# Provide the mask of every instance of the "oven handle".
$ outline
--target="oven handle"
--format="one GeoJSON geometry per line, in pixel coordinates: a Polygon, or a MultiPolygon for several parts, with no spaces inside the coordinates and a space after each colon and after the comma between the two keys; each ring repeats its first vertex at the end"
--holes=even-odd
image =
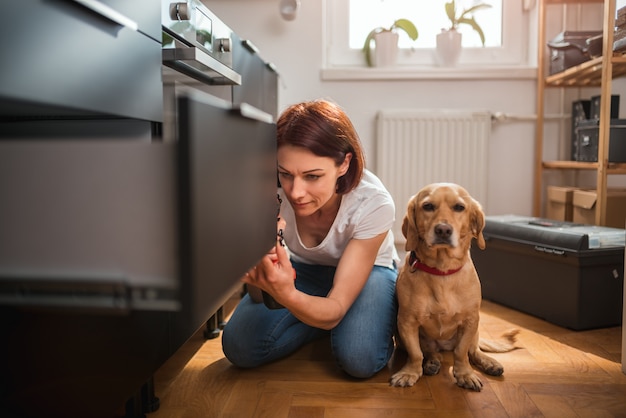
{"type": "Polygon", "coordinates": [[[162,55],[163,64],[177,71],[187,75],[200,81],[212,85],[241,85],[242,79],[241,75],[229,67],[198,48],[194,47],[186,48],[163,48],[162,55]]]}
{"type": "Polygon", "coordinates": [[[111,7],[96,0],[70,0],[87,8],[101,16],[119,25],[126,27],[135,31],[139,30],[138,29],[138,24],[126,16],[111,8],[111,7]]]}

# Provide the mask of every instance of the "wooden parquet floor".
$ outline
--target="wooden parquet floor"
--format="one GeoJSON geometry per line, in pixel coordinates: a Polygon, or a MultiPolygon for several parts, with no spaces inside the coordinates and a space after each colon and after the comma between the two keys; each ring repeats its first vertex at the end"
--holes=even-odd
{"type": "Polygon", "coordinates": [[[536,318],[485,300],[481,312],[481,336],[494,338],[510,328],[519,328],[518,349],[509,353],[493,354],[504,366],[506,372],[500,378],[481,374],[484,385],[483,392],[472,392],[456,386],[449,370],[452,363],[451,355],[445,355],[441,372],[435,376],[424,376],[412,388],[397,388],[389,386],[389,378],[403,363],[405,355],[400,354],[390,362],[390,366],[368,380],[354,380],[341,373],[332,360],[328,338],[307,345],[289,357],[261,368],[244,371],[233,366],[223,357],[220,338],[204,341],[201,333],[197,334],[155,374],[156,392],[162,403],[158,411],[148,414],[148,418],[253,417],[285,418],[456,417],[552,417],[556,418],[579,417],[626,417],[626,377],[621,370],[621,327],[576,332],[556,326],[536,318]]]}

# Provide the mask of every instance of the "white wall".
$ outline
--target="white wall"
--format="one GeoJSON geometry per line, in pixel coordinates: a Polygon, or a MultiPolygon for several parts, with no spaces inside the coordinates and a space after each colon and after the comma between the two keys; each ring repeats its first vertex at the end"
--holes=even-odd
{"type": "MultiPolygon", "coordinates": [[[[250,39],[259,48],[262,57],[276,65],[281,75],[279,101],[281,109],[292,103],[318,98],[331,98],[342,106],[350,116],[365,146],[369,167],[375,171],[375,117],[377,110],[385,108],[473,108],[513,114],[530,115],[535,114],[536,80],[450,80],[442,81],[426,80],[404,81],[321,81],[320,74],[323,57],[323,0],[301,0],[301,7],[296,19],[288,22],[281,19],[278,10],[279,0],[202,0],[207,6],[244,39],[250,39]]],[[[532,201],[534,137],[534,123],[530,121],[500,123],[493,127],[489,158],[490,179],[487,202],[481,202],[489,215],[507,214],[532,215],[532,201]]],[[[548,107],[548,112],[570,112],[570,107],[548,107]]]]}

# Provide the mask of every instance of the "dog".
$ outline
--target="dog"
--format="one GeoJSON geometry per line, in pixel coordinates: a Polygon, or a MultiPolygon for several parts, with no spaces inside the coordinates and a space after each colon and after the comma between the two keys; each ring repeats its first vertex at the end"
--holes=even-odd
{"type": "Polygon", "coordinates": [[[482,297],[478,275],[470,256],[471,241],[475,238],[480,249],[486,248],[483,233],[485,218],[481,205],[462,187],[453,183],[433,183],[423,188],[409,200],[407,211],[402,223],[402,232],[406,239],[407,258],[399,273],[396,286],[398,302],[398,314],[397,321],[400,345],[406,350],[408,357],[406,364],[391,377],[391,385],[399,387],[413,386],[423,374],[434,375],[440,371],[442,356],[440,351],[454,351],[453,375],[458,386],[476,391],[482,390],[483,383],[473,369],[472,364],[490,376],[501,376],[504,370],[502,364],[480,351],[503,352],[513,350],[518,330],[512,330],[503,335],[502,341],[479,340],[479,314],[482,297]]]}

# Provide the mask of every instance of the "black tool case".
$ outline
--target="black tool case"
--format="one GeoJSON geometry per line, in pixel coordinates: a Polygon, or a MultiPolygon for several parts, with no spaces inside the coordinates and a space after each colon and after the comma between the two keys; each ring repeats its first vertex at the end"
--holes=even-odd
{"type": "MultiPolygon", "coordinates": [[[[577,122],[575,130],[576,143],[574,147],[576,151],[575,160],[580,161],[594,162],[598,161],[599,131],[599,119],[591,119],[577,122]]],[[[608,154],[609,162],[626,162],[626,119],[611,119],[610,123],[609,144],[609,149],[608,154]]]]}
{"type": "Polygon", "coordinates": [[[487,249],[481,250],[474,246],[471,251],[482,285],[483,298],[536,316],[563,327],[579,330],[621,325],[624,273],[624,250],[625,230],[511,215],[487,217],[484,232],[487,249]]]}

